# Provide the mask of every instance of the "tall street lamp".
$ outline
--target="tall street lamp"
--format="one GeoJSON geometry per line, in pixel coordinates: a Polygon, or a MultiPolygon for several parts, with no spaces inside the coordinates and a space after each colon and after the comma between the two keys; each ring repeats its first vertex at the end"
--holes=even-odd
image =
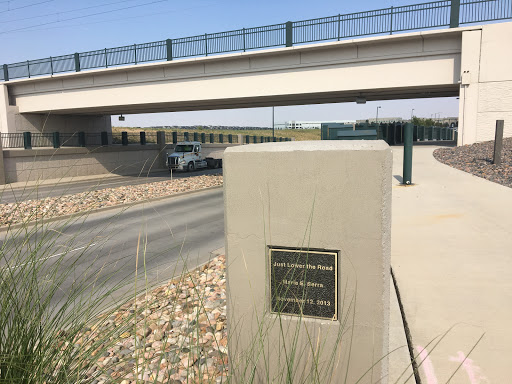
{"type": "Polygon", "coordinates": [[[413,108],[411,112],[411,121],[412,123],[413,113],[415,109],[413,108]]]}
{"type": "Polygon", "coordinates": [[[376,113],[376,124],[378,124],[378,116],[379,110],[381,107],[382,106],[377,106],[376,113]]]}
{"type": "Polygon", "coordinates": [[[275,128],[274,119],[274,106],[272,106],[272,129],[273,141],[275,141],[274,126],[275,128]]]}

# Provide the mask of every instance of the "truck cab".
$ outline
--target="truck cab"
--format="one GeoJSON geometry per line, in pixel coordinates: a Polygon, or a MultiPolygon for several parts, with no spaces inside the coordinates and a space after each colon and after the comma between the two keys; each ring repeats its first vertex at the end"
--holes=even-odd
{"type": "Polygon", "coordinates": [[[205,159],[202,155],[201,143],[198,141],[185,141],[183,142],[178,142],[174,148],[174,152],[170,154],[166,153],[166,162],[170,172],[172,173],[172,170],[188,171],[192,171],[196,169],[207,168],[217,168],[222,166],[222,159],[217,159],[209,157],[205,159]]]}

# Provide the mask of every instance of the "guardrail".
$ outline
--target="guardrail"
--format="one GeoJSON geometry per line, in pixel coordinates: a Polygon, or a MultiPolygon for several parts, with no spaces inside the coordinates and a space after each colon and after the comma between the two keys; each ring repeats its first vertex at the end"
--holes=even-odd
{"type": "MultiPolygon", "coordinates": [[[[146,132],[142,131],[137,133],[127,132],[120,132],[110,133],[106,132],[94,133],[77,132],[70,134],[62,134],[58,132],[46,133],[34,133],[30,132],[16,133],[1,133],[0,138],[1,144],[3,149],[9,149],[20,148],[29,149],[43,147],[50,147],[54,148],[67,147],[104,146],[121,145],[125,146],[130,145],[140,145],[157,144],[157,132],[146,132]]],[[[165,144],[175,144],[180,141],[198,141],[202,143],[220,143],[228,144],[257,143],[268,142],[272,141],[272,136],[253,136],[245,135],[242,143],[239,142],[239,138],[243,135],[233,134],[222,134],[190,132],[165,132],[165,144]]],[[[289,141],[292,139],[281,137],[275,137],[273,141],[289,141]]]]}
{"type": "Polygon", "coordinates": [[[79,72],[84,70],[178,59],[187,57],[206,56],[231,52],[245,52],[250,50],[297,45],[323,41],[333,41],[371,35],[391,34],[397,32],[443,27],[457,27],[461,24],[467,24],[508,19],[512,18],[512,0],[443,0],[438,1],[332,16],[235,30],[185,37],[70,54],[8,64],[4,64],[0,74],[0,81],[70,72],[79,72]]]}

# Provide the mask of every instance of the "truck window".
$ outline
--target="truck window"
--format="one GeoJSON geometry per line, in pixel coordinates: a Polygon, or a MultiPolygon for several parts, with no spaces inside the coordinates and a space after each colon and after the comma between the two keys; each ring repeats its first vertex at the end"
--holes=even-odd
{"type": "Polygon", "coordinates": [[[193,150],[193,146],[191,145],[177,145],[175,149],[175,152],[192,152],[193,150]]]}
{"type": "Polygon", "coordinates": [[[200,150],[198,145],[196,145],[194,149],[194,152],[199,152],[200,150]]]}

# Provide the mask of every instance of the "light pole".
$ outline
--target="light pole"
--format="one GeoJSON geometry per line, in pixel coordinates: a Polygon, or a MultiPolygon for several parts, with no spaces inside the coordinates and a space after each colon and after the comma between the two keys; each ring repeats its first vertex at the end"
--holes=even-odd
{"type": "Polygon", "coordinates": [[[272,106],[272,129],[273,141],[275,141],[274,126],[275,126],[274,121],[274,106],[272,106]]]}
{"type": "Polygon", "coordinates": [[[376,124],[378,124],[378,114],[379,110],[381,107],[382,106],[377,106],[376,113],[376,124]]]}
{"type": "Polygon", "coordinates": [[[411,112],[411,121],[412,123],[413,113],[415,109],[413,108],[411,112]]]}

